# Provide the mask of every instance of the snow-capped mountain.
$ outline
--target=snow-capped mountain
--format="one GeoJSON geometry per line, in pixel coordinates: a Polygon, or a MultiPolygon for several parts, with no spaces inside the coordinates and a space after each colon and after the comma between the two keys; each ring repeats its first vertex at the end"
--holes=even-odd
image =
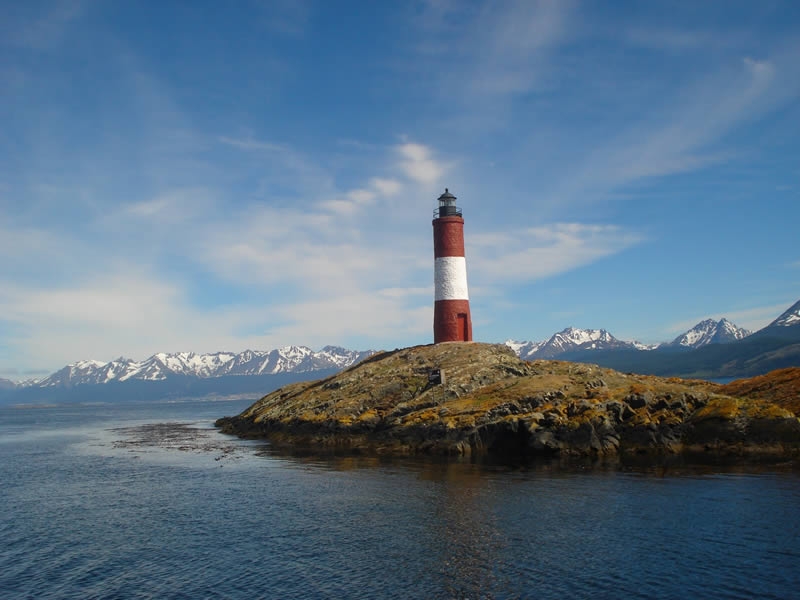
{"type": "Polygon", "coordinates": [[[726,343],[742,339],[752,334],[752,332],[737,326],[724,318],[718,321],[711,319],[707,319],[700,322],[691,329],[674,339],[670,345],[675,346],[680,346],[688,348],[698,348],[709,344],[720,343],[726,343]]]}
{"type": "Polygon", "coordinates": [[[287,346],[282,348],[266,351],[247,350],[238,354],[222,352],[210,354],[196,354],[192,352],[158,353],[141,362],[121,357],[107,363],[93,360],[84,360],[65,367],[40,381],[28,383],[28,387],[59,387],[133,380],[160,381],[175,376],[185,376],[201,378],[211,378],[225,376],[269,375],[283,373],[299,373],[327,369],[343,369],[372,354],[372,351],[354,351],[329,345],[317,352],[305,346],[287,346]]]}
{"type": "Polygon", "coordinates": [[[782,314],[767,327],[785,327],[789,326],[800,325],[800,300],[799,300],[782,314]]]}
{"type": "Polygon", "coordinates": [[[529,341],[521,342],[509,339],[505,341],[505,345],[509,347],[521,358],[525,360],[532,360],[537,351],[546,342],[535,342],[529,341]]]}
{"type": "MultiPolygon", "coordinates": [[[[689,349],[696,348],[712,343],[723,343],[732,342],[751,335],[750,331],[739,327],[723,318],[719,321],[708,319],[701,322],[668,344],[643,344],[637,341],[626,341],[618,339],[604,329],[582,329],[570,327],[555,334],[546,341],[538,342],[507,340],[505,344],[514,350],[517,355],[526,360],[558,358],[560,355],[577,352],[597,350],[632,350],[649,351],[660,347],[679,346],[689,349]]],[[[795,306],[796,312],[787,311],[776,323],[786,316],[787,321],[794,317],[800,324],[800,301],[795,306]]]]}
{"type": "MultiPolygon", "coordinates": [[[[302,346],[288,346],[268,351],[247,350],[239,353],[222,352],[203,354],[188,352],[155,354],[142,362],[122,357],[106,363],[92,360],[80,361],[65,367],[42,380],[12,381],[0,378],[0,391],[7,395],[23,391],[68,389],[78,385],[133,381],[162,381],[166,384],[183,384],[181,377],[205,380],[231,376],[285,376],[331,369],[343,369],[371,355],[374,351],[355,351],[335,346],[327,346],[318,351],[302,346]]],[[[542,341],[522,341],[508,340],[504,343],[525,360],[563,358],[580,360],[586,357],[581,353],[598,351],[597,356],[618,354],[602,352],[612,350],[697,349],[710,344],[735,342],[752,334],[724,319],[717,321],[706,319],[668,344],[645,345],[635,341],[620,340],[603,329],[581,329],[569,327],[542,341]]],[[[795,344],[800,327],[800,300],[754,336],[785,339],[795,344]]],[[[623,352],[614,362],[606,360],[612,368],[631,369],[630,354],[623,352]]],[[[661,352],[646,353],[655,365],[661,360],[661,352]]],[[[636,368],[645,368],[646,363],[636,358],[636,368]]]]}
{"type": "Polygon", "coordinates": [[[655,347],[633,342],[623,341],[616,338],[604,329],[582,329],[570,327],[555,334],[543,342],[519,342],[510,339],[504,343],[511,348],[522,358],[526,360],[555,358],[562,354],[586,350],[633,349],[647,350],[655,347]]]}

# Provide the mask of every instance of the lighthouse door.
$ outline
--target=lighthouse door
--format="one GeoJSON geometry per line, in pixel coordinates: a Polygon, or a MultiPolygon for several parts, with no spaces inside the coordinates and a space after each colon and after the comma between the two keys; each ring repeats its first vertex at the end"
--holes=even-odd
{"type": "Polygon", "coordinates": [[[467,313],[458,313],[457,317],[458,319],[458,326],[457,330],[460,334],[462,341],[468,341],[468,328],[467,313]]]}

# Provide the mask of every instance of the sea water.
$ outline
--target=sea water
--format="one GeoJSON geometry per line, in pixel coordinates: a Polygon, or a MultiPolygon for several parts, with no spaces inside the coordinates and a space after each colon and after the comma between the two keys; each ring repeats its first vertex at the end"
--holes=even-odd
{"type": "Polygon", "coordinates": [[[800,473],[783,467],[631,468],[623,464],[601,467],[547,463],[525,465],[479,464],[471,461],[278,454],[263,442],[241,441],[218,433],[212,426],[214,418],[239,412],[248,402],[196,402],[9,408],[0,408],[0,598],[132,598],[538,598],[800,598],[800,473]]]}

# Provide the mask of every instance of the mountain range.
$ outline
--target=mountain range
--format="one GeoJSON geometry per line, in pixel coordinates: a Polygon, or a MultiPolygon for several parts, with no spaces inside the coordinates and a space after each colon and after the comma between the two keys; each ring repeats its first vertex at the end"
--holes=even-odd
{"type": "Polygon", "coordinates": [[[505,344],[512,348],[520,357],[527,360],[540,359],[555,359],[574,352],[627,350],[644,351],[669,348],[694,349],[711,344],[726,343],[743,339],[753,332],[737,326],[724,318],[718,321],[706,319],[668,343],[648,345],[633,341],[620,340],[604,329],[581,329],[569,327],[540,342],[507,340],[505,344]]]}
{"type": "Polygon", "coordinates": [[[240,353],[219,352],[210,354],[196,354],[192,352],[158,353],[141,362],[121,357],[106,363],[94,360],[84,360],[66,366],[45,378],[17,383],[0,378],[0,401],[12,399],[16,402],[38,402],[59,400],[104,401],[110,397],[130,399],[183,397],[217,395],[252,395],[291,382],[325,376],[341,370],[371,355],[373,351],[356,351],[334,346],[327,346],[318,351],[302,346],[288,346],[267,351],[246,350],[240,353]]]}
{"type": "Polygon", "coordinates": [[[120,358],[107,363],[91,360],[82,361],[65,367],[44,379],[31,384],[37,387],[69,386],[81,384],[101,384],[113,381],[123,382],[130,380],[161,381],[173,376],[191,376],[201,378],[213,378],[227,376],[273,375],[281,373],[300,373],[331,369],[343,369],[370,355],[371,351],[355,351],[333,346],[327,346],[316,352],[305,346],[288,346],[270,351],[257,351],[247,350],[237,354],[221,352],[210,354],[196,354],[191,351],[171,354],[159,353],[141,362],[120,358]]]}
{"type": "MultiPolygon", "coordinates": [[[[302,346],[288,346],[267,351],[221,352],[209,354],[196,354],[192,352],[158,353],[142,361],[120,358],[107,362],[84,360],[68,365],[43,379],[18,383],[0,378],[0,400],[41,402],[57,397],[106,399],[112,392],[115,397],[168,397],[215,394],[225,395],[262,393],[267,386],[279,386],[292,381],[322,377],[348,367],[373,354],[371,350],[355,351],[335,346],[327,346],[318,351],[302,346]]],[[[569,327],[540,342],[508,340],[504,342],[525,360],[554,359],[590,362],[619,370],[648,374],[689,377],[727,377],[756,375],[787,366],[800,366],[800,300],[764,328],[752,333],[724,319],[702,321],[670,342],[652,346],[618,339],[604,329],[581,329],[569,327]]]]}
{"type": "Polygon", "coordinates": [[[558,333],[545,342],[508,342],[526,359],[546,358],[591,363],[621,371],[664,376],[724,379],[761,375],[775,369],[800,365],[800,300],[766,326],[753,334],[725,320],[705,320],[668,343],[651,346],[618,340],[603,330],[580,330],[568,329],[558,333]],[[559,351],[554,355],[550,349],[558,346],[559,351]]]}

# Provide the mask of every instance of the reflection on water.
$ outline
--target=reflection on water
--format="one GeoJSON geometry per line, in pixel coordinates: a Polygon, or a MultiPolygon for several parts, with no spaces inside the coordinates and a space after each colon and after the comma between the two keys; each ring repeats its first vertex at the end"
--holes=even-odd
{"type": "Polygon", "coordinates": [[[210,426],[215,417],[231,408],[200,404],[177,406],[79,408],[0,412],[0,503],[5,509],[0,515],[0,597],[233,598],[619,598],[789,598],[799,589],[800,477],[789,465],[688,464],[674,457],[655,465],[631,459],[598,461],[540,461],[523,464],[501,464],[490,461],[401,458],[278,452],[263,442],[246,442],[220,434],[210,426]]]}

